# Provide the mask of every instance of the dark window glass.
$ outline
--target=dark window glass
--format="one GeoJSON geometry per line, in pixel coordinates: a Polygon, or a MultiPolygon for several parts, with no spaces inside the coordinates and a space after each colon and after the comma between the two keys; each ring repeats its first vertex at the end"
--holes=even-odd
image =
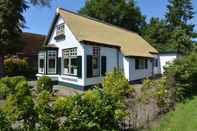
{"type": "Polygon", "coordinates": [[[145,59],[145,69],[148,69],[148,61],[149,60],[145,59]]]}
{"type": "Polygon", "coordinates": [[[158,67],[158,59],[155,59],[155,67],[158,67]]]}
{"type": "Polygon", "coordinates": [[[139,59],[135,59],[135,69],[139,69],[139,59]]]}
{"type": "Polygon", "coordinates": [[[55,68],[55,59],[49,59],[49,68],[55,68]]]}
{"type": "Polygon", "coordinates": [[[64,68],[68,68],[69,66],[69,59],[66,59],[65,57],[64,62],[64,68]]]}
{"type": "Polygon", "coordinates": [[[77,58],[72,58],[71,61],[71,74],[77,75],[77,58]]]}
{"type": "Polygon", "coordinates": [[[40,68],[44,68],[44,59],[40,59],[40,68]]]}

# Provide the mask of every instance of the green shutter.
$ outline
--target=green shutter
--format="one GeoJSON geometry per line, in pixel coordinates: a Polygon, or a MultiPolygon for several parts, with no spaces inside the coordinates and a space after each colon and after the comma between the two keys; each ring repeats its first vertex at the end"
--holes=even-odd
{"type": "Polygon", "coordinates": [[[91,78],[93,74],[92,73],[92,56],[91,55],[87,55],[87,62],[86,66],[87,74],[87,78],[91,78]]]}
{"type": "Polygon", "coordinates": [[[61,74],[61,58],[58,58],[57,63],[57,72],[60,76],[61,74]]]}
{"type": "Polygon", "coordinates": [[[82,76],[82,56],[78,56],[77,59],[77,69],[78,67],[77,72],[77,77],[81,78],[82,76]]]}
{"type": "Polygon", "coordinates": [[[101,72],[102,76],[105,76],[107,68],[107,62],[106,64],[107,60],[106,62],[106,56],[102,56],[101,59],[101,72]]]}

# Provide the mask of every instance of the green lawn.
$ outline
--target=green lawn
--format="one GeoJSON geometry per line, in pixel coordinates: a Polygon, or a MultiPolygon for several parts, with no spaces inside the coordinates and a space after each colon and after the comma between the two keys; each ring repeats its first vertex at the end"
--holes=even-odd
{"type": "Polygon", "coordinates": [[[189,100],[184,104],[178,104],[175,111],[173,111],[169,113],[164,116],[163,117],[160,121],[155,124],[155,127],[149,130],[150,131],[197,131],[197,97],[193,97],[195,98],[191,100],[189,100]]]}

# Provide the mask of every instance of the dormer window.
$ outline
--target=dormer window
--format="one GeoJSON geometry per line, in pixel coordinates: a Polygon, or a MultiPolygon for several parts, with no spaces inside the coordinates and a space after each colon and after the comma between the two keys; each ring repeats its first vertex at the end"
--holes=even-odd
{"type": "Polygon", "coordinates": [[[57,25],[56,28],[56,35],[55,40],[61,40],[65,38],[65,27],[64,23],[57,25]]]}

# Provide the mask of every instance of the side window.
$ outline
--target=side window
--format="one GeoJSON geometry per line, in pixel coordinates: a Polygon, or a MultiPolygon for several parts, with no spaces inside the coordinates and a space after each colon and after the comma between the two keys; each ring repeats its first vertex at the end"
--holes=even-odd
{"type": "Polygon", "coordinates": [[[57,72],[56,73],[57,59],[57,51],[48,51],[48,65],[47,63],[48,67],[47,70],[48,68],[47,72],[50,74],[56,74],[57,72]]]}
{"type": "Polygon", "coordinates": [[[43,52],[39,52],[38,57],[38,73],[44,73],[45,67],[45,53],[43,52]]]}

